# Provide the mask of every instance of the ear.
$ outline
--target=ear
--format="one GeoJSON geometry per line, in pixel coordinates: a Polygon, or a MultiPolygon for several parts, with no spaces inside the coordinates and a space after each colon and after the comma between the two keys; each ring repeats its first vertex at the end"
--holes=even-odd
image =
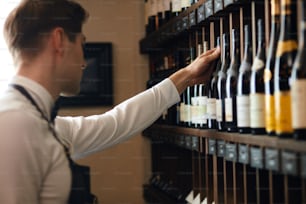
{"type": "Polygon", "coordinates": [[[52,42],[54,50],[56,54],[62,56],[64,54],[65,42],[66,39],[64,30],[62,28],[58,27],[54,29],[53,30],[51,33],[52,42]]]}

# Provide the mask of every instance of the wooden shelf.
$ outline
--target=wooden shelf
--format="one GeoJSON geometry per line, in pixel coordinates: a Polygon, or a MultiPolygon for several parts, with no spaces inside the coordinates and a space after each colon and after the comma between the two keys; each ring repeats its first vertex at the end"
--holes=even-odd
{"type": "Polygon", "coordinates": [[[173,18],[168,22],[159,28],[155,31],[151,33],[140,41],[140,53],[145,54],[154,52],[159,51],[163,48],[164,44],[174,39],[181,34],[193,28],[197,28],[206,23],[206,24],[213,20],[219,20],[220,16],[223,16],[234,9],[238,9],[234,5],[241,4],[245,4],[250,3],[250,0],[237,0],[233,3],[229,5],[225,8],[222,8],[214,13],[214,1],[208,0],[200,0],[196,3],[183,12],[181,12],[179,16],[173,18]],[[207,14],[207,10],[206,6],[207,2],[211,2],[213,8],[209,8],[211,13],[207,14]],[[204,5],[204,9],[200,10],[198,9],[204,5]],[[201,12],[201,14],[198,13],[201,12]]]}
{"type": "Polygon", "coordinates": [[[182,135],[185,136],[193,136],[205,138],[209,138],[219,140],[223,140],[229,142],[240,144],[244,144],[248,145],[261,147],[266,148],[273,148],[281,150],[285,150],[292,151],[300,153],[306,153],[306,141],[299,141],[292,139],[281,139],[274,136],[261,135],[243,134],[235,133],[221,132],[214,130],[199,129],[174,126],[166,125],[155,124],[150,127],[144,131],[144,135],[148,136],[153,135],[157,135],[171,137],[182,135]]]}

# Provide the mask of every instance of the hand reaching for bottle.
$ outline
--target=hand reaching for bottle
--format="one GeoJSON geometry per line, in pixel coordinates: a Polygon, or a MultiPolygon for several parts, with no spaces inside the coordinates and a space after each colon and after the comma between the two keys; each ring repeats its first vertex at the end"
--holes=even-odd
{"type": "Polygon", "coordinates": [[[176,72],[169,77],[175,85],[179,93],[182,93],[188,86],[192,86],[196,84],[205,83],[208,81],[211,75],[214,66],[216,61],[220,56],[220,49],[219,47],[217,48],[211,49],[197,57],[194,61],[184,68],[176,72]]]}

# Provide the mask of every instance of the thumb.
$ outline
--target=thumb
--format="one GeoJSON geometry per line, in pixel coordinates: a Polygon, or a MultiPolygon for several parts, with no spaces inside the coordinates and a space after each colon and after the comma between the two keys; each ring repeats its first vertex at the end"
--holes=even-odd
{"type": "Polygon", "coordinates": [[[219,58],[220,56],[221,50],[220,52],[220,47],[215,48],[211,53],[210,53],[206,56],[205,57],[208,62],[214,61],[215,60],[219,58]]]}

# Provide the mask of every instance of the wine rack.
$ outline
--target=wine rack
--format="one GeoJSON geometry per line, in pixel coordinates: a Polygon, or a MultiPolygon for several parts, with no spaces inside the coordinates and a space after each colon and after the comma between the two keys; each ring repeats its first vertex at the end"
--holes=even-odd
{"type": "MultiPolygon", "coordinates": [[[[144,197],[148,203],[213,203],[217,204],[222,203],[230,204],[235,203],[306,203],[306,141],[299,141],[292,139],[282,139],[275,136],[232,133],[210,129],[205,129],[182,127],[175,121],[176,107],[172,106],[165,115],[144,131],[143,135],[151,140],[152,160],[152,177],[144,187],[144,197]],[[191,191],[193,193],[191,201],[187,201],[191,191]]],[[[266,45],[268,45],[270,34],[270,0],[200,0],[163,25],[140,41],[140,53],[149,55],[151,80],[149,84],[153,84],[168,76],[182,66],[181,61],[175,66],[160,70],[156,70],[155,62],[158,57],[172,51],[175,47],[179,47],[181,42],[190,40],[192,34],[196,43],[206,40],[211,48],[215,46],[216,37],[225,32],[229,33],[234,28],[240,32],[240,42],[243,42],[243,29],[245,24],[249,24],[251,28],[253,55],[256,55],[256,23],[259,18],[263,19],[266,45]]],[[[243,57],[243,43],[240,43],[241,60],[243,57]]]]}

